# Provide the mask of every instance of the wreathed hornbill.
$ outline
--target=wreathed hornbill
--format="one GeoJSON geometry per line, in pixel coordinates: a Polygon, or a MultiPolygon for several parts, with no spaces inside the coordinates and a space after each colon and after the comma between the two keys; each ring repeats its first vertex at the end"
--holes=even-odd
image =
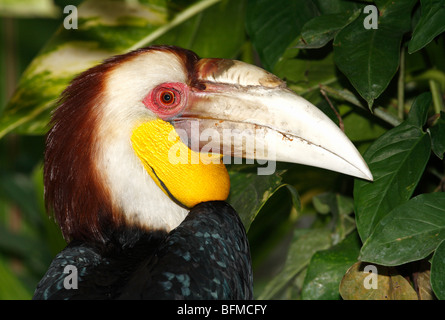
{"type": "Polygon", "coordinates": [[[47,135],[44,165],[45,200],[68,243],[67,247],[57,255],[37,287],[33,299],[252,299],[252,275],[249,247],[244,228],[236,212],[225,202],[229,193],[229,177],[222,159],[224,155],[239,155],[245,158],[294,162],[316,166],[371,180],[372,176],[366,164],[354,146],[339,128],[317,108],[288,89],[282,80],[260,68],[238,61],[219,59],[201,59],[193,52],[173,46],[151,46],[111,58],[77,76],[64,91],[53,115],[51,128],[47,135]],[[76,268],[76,287],[66,287],[67,267],[76,268]],[[245,142],[235,143],[241,134],[245,142]]]}

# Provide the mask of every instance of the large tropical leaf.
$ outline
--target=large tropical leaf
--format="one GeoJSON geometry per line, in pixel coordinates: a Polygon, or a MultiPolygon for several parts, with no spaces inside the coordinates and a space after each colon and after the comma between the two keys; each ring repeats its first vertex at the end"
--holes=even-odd
{"type": "Polygon", "coordinates": [[[183,22],[202,12],[220,0],[205,0],[188,2],[188,6],[169,6],[167,2],[143,2],[103,0],[99,1],[86,0],[78,8],[78,29],[66,29],[61,27],[26,70],[20,81],[18,88],[0,119],[0,138],[13,130],[17,130],[22,133],[35,134],[45,133],[50,113],[58,96],[72,78],[79,73],[112,55],[123,53],[149,44],[183,22]]]}
{"type": "Polygon", "coordinates": [[[406,121],[383,135],[372,144],[364,155],[374,177],[374,182],[356,180],[354,187],[354,197],[357,227],[362,241],[366,240],[383,217],[387,215],[391,210],[410,199],[413,192],[423,173],[431,152],[431,140],[429,135],[423,131],[422,127],[426,120],[427,111],[432,99],[428,93],[418,97],[414,103],[406,121]]]}
{"type": "Polygon", "coordinates": [[[411,41],[409,42],[408,51],[412,53],[419,50],[425,46],[435,38],[436,36],[445,31],[445,24],[443,23],[445,18],[445,3],[440,0],[421,0],[421,17],[416,26],[413,33],[411,41]]]}
{"type": "Polygon", "coordinates": [[[266,69],[271,70],[290,44],[296,39],[305,23],[318,14],[318,9],[311,0],[298,0],[294,1],[280,0],[252,0],[248,2],[246,21],[246,29],[266,69]]]}
{"type": "Polygon", "coordinates": [[[4,1],[0,1],[0,16],[7,17],[22,17],[20,18],[28,17],[56,17],[60,14],[60,10],[54,4],[53,0],[32,0],[10,1],[4,1]]]}
{"type": "Polygon", "coordinates": [[[436,249],[445,238],[445,192],[438,192],[436,193],[422,194],[397,207],[380,221],[372,234],[362,246],[360,258],[362,261],[371,262],[388,266],[395,266],[422,259],[426,257],[436,249]]]}
{"type": "Polygon", "coordinates": [[[400,48],[403,35],[410,29],[410,14],[416,0],[400,1],[381,0],[376,2],[379,10],[378,22],[377,29],[368,29],[364,27],[364,21],[367,15],[363,13],[349,25],[344,28],[335,36],[334,43],[334,58],[336,63],[340,70],[344,73],[355,88],[359,93],[367,102],[370,107],[373,105],[374,100],[382,94],[395,74],[399,66],[400,48]]]}
{"type": "Polygon", "coordinates": [[[445,241],[442,241],[438,247],[437,247],[431,262],[431,285],[434,292],[439,299],[444,300],[445,298],[445,241]]]}
{"type": "Polygon", "coordinates": [[[358,256],[360,248],[360,242],[357,233],[353,233],[346,238],[340,243],[327,250],[320,251],[314,254],[310,262],[305,278],[302,293],[302,298],[306,300],[336,300],[340,299],[340,294],[338,291],[339,285],[345,273],[348,269],[356,260],[358,256]]]}
{"type": "Polygon", "coordinates": [[[328,230],[320,229],[322,230],[315,229],[311,230],[296,230],[293,236],[292,242],[288,252],[287,259],[281,271],[264,289],[258,298],[259,299],[271,299],[278,296],[283,289],[291,283],[292,279],[306,267],[314,253],[320,250],[324,250],[330,247],[332,239],[331,238],[331,234],[328,230]]]}

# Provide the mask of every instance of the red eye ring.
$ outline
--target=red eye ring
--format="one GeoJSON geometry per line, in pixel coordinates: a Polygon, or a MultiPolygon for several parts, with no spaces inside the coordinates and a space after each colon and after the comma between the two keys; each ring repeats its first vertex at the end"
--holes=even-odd
{"type": "Polygon", "coordinates": [[[144,98],[142,102],[146,107],[157,115],[164,120],[169,120],[179,115],[187,104],[189,89],[187,85],[182,83],[165,83],[156,87],[144,98]]]}

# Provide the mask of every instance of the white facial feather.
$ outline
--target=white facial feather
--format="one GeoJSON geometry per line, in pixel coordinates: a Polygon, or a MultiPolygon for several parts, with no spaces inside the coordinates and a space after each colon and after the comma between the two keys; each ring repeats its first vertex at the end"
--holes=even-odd
{"type": "Polygon", "coordinates": [[[154,229],[165,229],[169,231],[179,225],[187,215],[188,211],[174,203],[156,184],[145,170],[143,165],[135,153],[130,139],[133,130],[141,123],[157,117],[143,105],[142,101],[149,92],[158,85],[167,82],[186,82],[187,75],[182,63],[175,54],[162,51],[149,51],[134,57],[115,67],[107,76],[103,104],[99,117],[100,121],[97,149],[97,159],[98,171],[102,172],[112,197],[113,205],[119,207],[125,213],[127,221],[154,229]]]}

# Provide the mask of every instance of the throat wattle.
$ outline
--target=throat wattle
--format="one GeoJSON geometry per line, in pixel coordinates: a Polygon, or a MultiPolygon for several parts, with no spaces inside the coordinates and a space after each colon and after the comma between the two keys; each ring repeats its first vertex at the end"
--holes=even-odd
{"type": "Polygon", "coordinates": [[[182,206],[190,208],[201,202],[227,199],[229,193],[230,183],[229,177],[226,169],[218,154],[210,163],[204,163],[201,158],[201,154],[191,150],[181,141],[179,136],[171,124],[160,119],[146,122],[134,129],[131,138],[134,151],[143,164],[146,171],[153,179],[160,188],[175,201],[179,202],[182,206]]]}

